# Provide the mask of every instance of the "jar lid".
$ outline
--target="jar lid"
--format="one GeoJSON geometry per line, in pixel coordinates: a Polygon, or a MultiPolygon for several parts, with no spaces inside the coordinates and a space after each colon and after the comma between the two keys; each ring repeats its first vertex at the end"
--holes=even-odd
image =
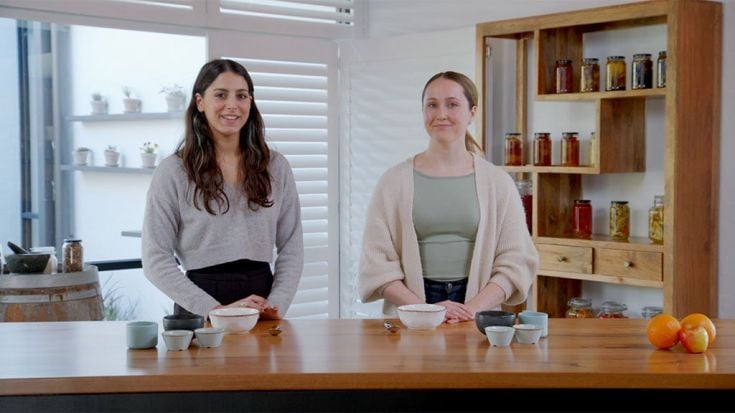
{"type": "Polygon", "coordinates": [[[562,132],[562,136],[565,137],[577,136],[578,134],[578,132],[562,132]]]}
{"type": "Polygon", "coordinates": [[[511,137],[521,136],[521,133],[514,132],[510,132],[505,134],[506,138],[511,137]]]}
{"type": "Polygon", "coordinates": [[[574,202],[576,203],[587,204],[591,203],[591,201],[587,199],[576,199],[574,202]]]}
{"type": "Polygon", "coordinates": [[[634,59],[646,59],[651,57],[651,54],[647,53],[643,53],[641,54],[634,54],[634,59]]]}
{"type": "Polygon", "coordinates": [[[581,61],[585,64],[597,64],[599,61],[599,59],[597,58],[585,58],[581,61]]]}
{"type": "Polygon", "coordinates": [[[627,310],[627,305],[613,301],[606,301],[601,304],[601,312],[622,312],[626,310],[627,310]]]}
{"type": "Polygon", "coordinates": [[[628,203],[628,201],[611,201],[611,205],[612,204],[627,205],[628,203]]]}
{"type": "Polygon", "coordinates": [[[624,60],[624,56],[608,56],[607,59],[610,60],[624,60]]]}
{"type": "Polygon", "coordinates": [[[590,299],[585,298],[581,297],[575,297],[571,299],[570,299],[568,303],[568,306],[572,307],[581,308],[590,308],[592,304],[590,299]]]}
{"type": "Polygon", "coordinates": [[[71,243],[81,242],[83,240],[79,239],[74,239],[70,238],[68,239],[64,239],[63,242],[66,243],[68,242],[71,243]]]}
{"type": "Polygon", "coordinates": [[[538,137],[548,137],[550,136],[550,132],[537,132],[533,134],[535,135],[533,136],[538,137]]]}
{"type": "Polygon", "coordinates": [[[559,59],[558,61],[557,59],[557,64],[563,65],[567,65],[572,63],[572,61],[568,59],[559,59]]]}
{"type": "Polygon", "coordinates": [[[664,50],[665,51],[660,51],[659,54],[660,59],[661,57],[665,57],[667,56],[667,52],[664,50]]]}
{"type": "Polygon", "coordinates": [[[656,315],[660,314],[663,312],[663,308],[659,306],[646,306],[642,308],[642,313],[641,313],[644,318],[651,318],[656,315]]]}

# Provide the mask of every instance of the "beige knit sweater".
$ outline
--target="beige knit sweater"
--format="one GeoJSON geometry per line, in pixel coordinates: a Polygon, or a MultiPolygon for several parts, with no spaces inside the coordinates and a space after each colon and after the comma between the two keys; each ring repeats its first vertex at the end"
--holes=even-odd
{"type": "MultiPolygon", "coordinates": [[[[506,304],[517,304],[525,301],[535,276],[538,264],[538,254],[528,232],[521,200],[510,176],[504,171],[475,154],[474,161],[478,199],[480,206],[480,218],[470,270],[465,301],[470,300],[489,283],[495,283],[505,291],[506,304]]],[[[412,219],[414,191],[413,157],[387,170],[377,184],[368,209],[363,241],[358,283],[360,297],[364,303],[381,299],[382,288],[394,280],[402,280],[407,287],[421,299],[425,300],[422,270],[417,238],[412,219]]],[[[385,314],[394,314],[394,306],[386,301],[384,307],[385,314]]]]}

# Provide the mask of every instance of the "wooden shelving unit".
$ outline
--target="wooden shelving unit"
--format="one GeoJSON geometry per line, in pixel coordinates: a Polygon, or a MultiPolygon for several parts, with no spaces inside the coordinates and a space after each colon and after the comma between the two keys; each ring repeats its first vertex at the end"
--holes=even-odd
{"type": "MultiPolygon", "coordinates": [[[[487,38],[515,39],[517,72],[515,128],[527,136],[527,93],[535,84],[534,101],[553,102],[589,101],[596,105],[595,129],[598,144],[593,166],[569,167],[506,167],[507,172],[528,174],[533,182],[533,237],[542,259],[533,294],[536,308],[555,317],[563,317],[569,297],[579,296],[583,280],[663,289],[664,311],[680,317],[693,312],[703,312],[716,318],[718,310],[718,201],[719,177],[722,3],[706,1],[655,0],[636,3],[480,24],[476,28],[477,71],[479,92],[487,90],[485,47],[487,38]],[[571,212],[574,200],[581,197],[583,174],[642,173],[646,171],[645,123],[647,99],[665,99],[665,143],[664,147],[665,237],[663,245],[653,245],[646,239],[632,239],[628,242],[617,242],[596,234],[591,240],[571,238],[571,212]],[[575,86],[579,86],[579,63],[584,56],[584,34],[593,32],[665,24],[668,60],[666,88],[604,92],[604,61],[600,63],[603,92],[555,94],[554,65],[557,59],[572,59],[575,64],[575,86]],[[530,53],[526,43],[531,41],[536,60],[535,80],[524,69],[530,53]]],[[[482,95],[476,123],[482,137],[488,134],[482,116],[486,102],[482,95]]]]}

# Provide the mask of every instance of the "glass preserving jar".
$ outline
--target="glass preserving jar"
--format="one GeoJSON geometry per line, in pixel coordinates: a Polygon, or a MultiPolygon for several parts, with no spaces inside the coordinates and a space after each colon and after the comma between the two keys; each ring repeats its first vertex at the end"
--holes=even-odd
{"type": "Polygon", "coordinates": [[[664,204],[664,195],[654,196],[654,201],[653,205],[649,210],[648,228],[649,238],[654,244],[663,244],[664,204]]]}
{"type": "Polygon", "coordinates": [[[581,297],[576,297],[568,300],[568,307],[565,316],[567,318],[594,318],[595,314],[592,308],[591,300],[581,297]]]}
{"type": "Polygon", "coordinates": [[[515,182],[521,198],[525,214],[527,226],[530,234],[532,232],[532,220],[533,198],[532,192],[533,188],[531,179],[525,180],[519,180],[515,182]]]}
{"type": "Polygon", "coordinates": [[[643,319],[650,319],[654,317],[659,314],[663,314],[663,308],[659,306],[644,306],[641,313],[643,319]]]}
{"type": "Polygon", "coordinates": [[[505,137],[505,166],[523,166],[523,146],[521,137],[521,133],[507,133],[505,137]]]}
{"type": "Polygon", "coordinates": [[[667,56],[667,51],[660,51],[658,56],[657,65],[657,80],[656,82],[657,88],[662,88],[666,87],[666,78],[667,56]]]}
{"type": "Polygon", "coordinates": [[[592,234],[592,209],[590,200],[579,199],[574,201],[574,204],[572,214],[572,230],[574,238],[590,239],[592,234]]]}
{"type": "Polygon", "coordinates": [[[580,68],[580,92],[595,92],[599,91],[600,84],[599,81],[600,74],[599,59],[595,58],[584,58],[580,68]]]}
{"type": "Polygon", "coordinates": [[[627,310],[627,305],[613,301],[606,301],[601,304],[601,308],[598,317],[601,319],[627,318],[624,313],[625,310],[627,310]]]}
{"type": "Polygon", "coordinates": [[[630,211],[627,201],[611,201],[609,216],[609,235],[613,240],[624,241],[628,241],[630,234],[630,228],[629,224],[630,218],[630,211]]]}
{"type": "Polygon", "coordinates": [[[575,132],[562,132],[562,155],[561,162],[562,166],[579,166],[579,142],[577,137],[579,133],[575,132]]]}
{"type": "Polygon", "coordinates": [[[64,239],[62,250],[63,258],[63,272],[66,273],[83,271],[83,249],[80,239],[64,239]]]}
{"type": "Polygon", "coordinates": [[[606,91],[625,90],[626,88],[626,67],[625,58],[622,56],[608,56],[606,66],[606,91]]]}
{"type": "Polygon", "coordinates": [[[595,132],[591,132],[590,135],[589,148],[588,146],[589,152],[589,166],[595,166],[597,162],[598,145],[597,141],[597,137],[595,132]]]}
{"type": "Polygon", "coordinates": [[[561,59],[557,60],[555,69],[556,79],[556,93],[573,93],[573,74],[572,61],[568,59],[561,59]]]}
{"type": "Polygon", "coordinates": [[[650,54],[635,54],[633,58],[632,67],[632,89],[647,89],[653,87],[653,65],[650,54]]]}
{"type": "Polygon", "coordinates": [[[535,166],[551,166],[551,161],[552,143],[550,137],[550,133],[546,132],[535,133],[534,142],[534,150],[533,154],[535,166]]]}

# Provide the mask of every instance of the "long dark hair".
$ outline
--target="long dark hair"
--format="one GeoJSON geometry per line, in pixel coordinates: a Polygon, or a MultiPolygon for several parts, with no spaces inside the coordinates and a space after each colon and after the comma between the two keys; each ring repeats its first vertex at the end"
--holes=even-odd
{"type": "MultiPolygon", "coordinates": [[[[448,71],[438,73],[430,78],[427,82],[422,93],[422,105],[425,96],[426,90],[432,82],[440,78],[444,78],[458,83],[463,89],[464,95],[467,99],[470,109],[477,106],[478,98],[478,94],[477,89],[473,81],[464,74],[452,71],[448,71]]],[[[466,130],[465,141],[466,150],[470,152],[475,152],[482,153],[482,149],[472,135],[466,130]]]]}
{"type": "Polygon", "coordinates": [[[224,191],[224,176],[216,161],[215,149],[210,128],[204,114],[197,109],[196,94],[204,95],[205,91],[221,73],[230,72],[240,75],[246,80],[252,98],[248,120],[240,131],[241,171],[244,178],[242,188],[248,199],[248,205],[251,210],[256,210],[258,206],[269,207],[274,204],[269,198],[271,194],[271,181],[268,169],[270,158],[270,151],[265,141],[265,128],[263,120],[255,102],[253,81],[245,68],[237,62],[226,59],[216,59],[207,63],[201,68],[192,90],[191,99],[186,112],[186,126],[185,135],[176,148],[176,153],[182,160],[190,183],[194,183],[194,206],[201,211],[199,204],[200,198],[207,212],[216,215],[211,205],[212,201],[216,202],[219,212],[226,213],[230,207],[230,202],[224,191]]]}

